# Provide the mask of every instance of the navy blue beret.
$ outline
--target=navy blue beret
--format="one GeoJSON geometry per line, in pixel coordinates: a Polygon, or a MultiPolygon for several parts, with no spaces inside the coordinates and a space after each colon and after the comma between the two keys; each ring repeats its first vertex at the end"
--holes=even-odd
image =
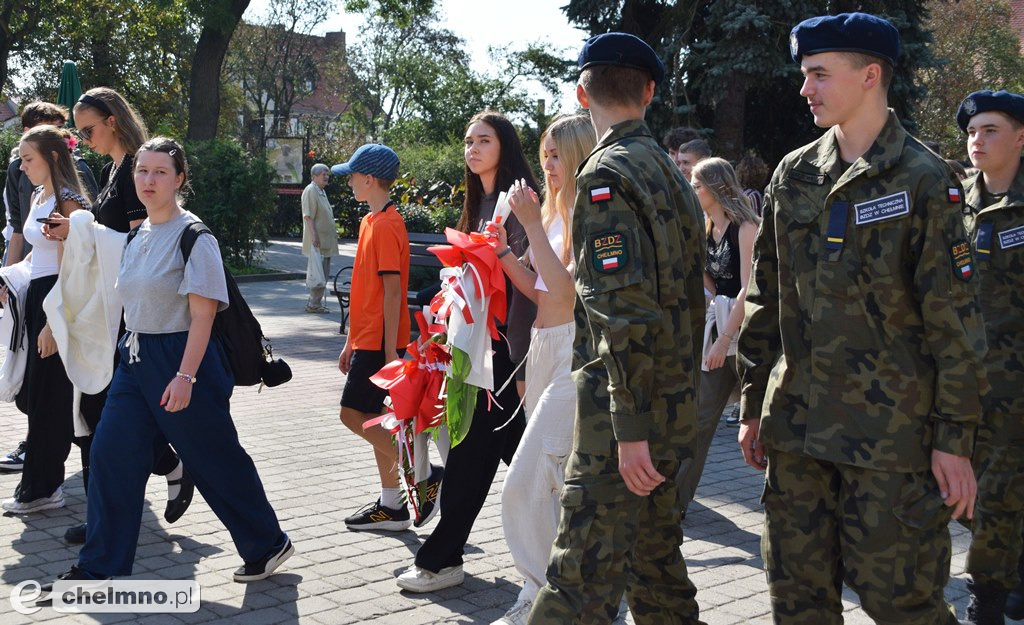
{"type": "Polygon", "coordinates": [[[968,124],[973,116],[983,112],[996,111],[1002,112],[1024,123],[1024,96],[1003,90],[996,92],[989,90],[981,90],[969,94],[960,105],[956,115],[956,121],[960,128],[966,132],[968,124]]]}
{"type": "Polygon", "coordinates": [[[802,56],[828,52],[858,52],[886,59],[894,66],[899,53],[900,47],[898,30],[888,21],[873,15],[862,13],[845,13],[833,16],[822,16],[806,19],[792,29],[790,39],[790,50],[793,60],[799,63],[802,56]]]}
{"type": "Polygon", "coordinates": [[[643,40],[633,35],[619,32],[610,32],[591,37],[584,45],[578,57],[578,65],[581,70],[598,65],[613,65],[648,71],[655,83],[661,83],[665,74],[665,66],[654,50],[643,40]]]}
{"type": "Polygon", "coordinates": [[[381,144],[365,144],[356,150],[348,162],[334,165],[330,171],[336,175],[349,175],[354,172],[372,176],[379,179],[388,180],[394,180],[398,177],[399,159],[396,153],[390,148],[381,144]]]}

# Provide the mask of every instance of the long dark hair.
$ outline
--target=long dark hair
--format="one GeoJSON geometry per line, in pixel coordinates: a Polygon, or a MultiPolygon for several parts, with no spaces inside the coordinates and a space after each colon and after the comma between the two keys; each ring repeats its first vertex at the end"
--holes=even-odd
{"type": "MultiPolygon", "coordinates": [[[[540,187],[529,165],[520,140],[512,123],[500,113],[488,110],[476,114],[467,125],[467,129],[475,123],[482,122],[494,129],[499,145],[499,157],[498,168],[495,179],[495,192],[506,191],[516,180],[525,179],[532,189],[539,191],[540,187]]],[[[463,210],[456,227],[463,232],[470,232],[476,225],[479,219],[480,204],[484,195],[481,178],[465,165],[464,176],[466,190],[463,210]]]]}

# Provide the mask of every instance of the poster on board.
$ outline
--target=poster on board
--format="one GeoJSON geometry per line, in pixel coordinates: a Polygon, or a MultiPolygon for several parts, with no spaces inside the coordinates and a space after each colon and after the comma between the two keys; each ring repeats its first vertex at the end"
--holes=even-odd
{"type": "Polygon", "coordinates": [[[276,172],[275,183],[280,184],[302,184],[302,151],[303,145],[302,138],[269,137],[266,141],[267,158],[276,172]]]}

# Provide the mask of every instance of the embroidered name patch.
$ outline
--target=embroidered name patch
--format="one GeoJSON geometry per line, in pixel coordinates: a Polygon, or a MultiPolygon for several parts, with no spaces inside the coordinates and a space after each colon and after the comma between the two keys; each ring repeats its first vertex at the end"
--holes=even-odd
{"type": "Polygon", "coordinates": [[[594,203],[611,200],[611,188],[606,186],[607,187],[594,188],[590,189],[591,202],[594,203]]]}
{"type": "Polygon", "coordinates": [[[1024,226],[1019,226],[1011,229],[1002,231],[998,233],[999,240],[1001,249],[1007,249],[1019,246],[1024,244],[1024,226]]]}
{"type": "Polygon", "coordinates": [[[610,274],[614,273],[626,265],[629,257],[627,244],[622,234],[617,232],[606,232],[590,236],[592,254],[592,265],[595,270],[601,273],[610,274]]]}
{"type": "Polygon", "coordinates": [[[971,254],[970,244],[965,239],[957,239],[950,245],[950,254],[952,262],[952,270],[954,277],[962,281],[966,282],[970,280],[973,274],[973,262],[971,254]]]}
{"type": "Polygon", "coordinates": [[[857,225],[886,220],[909,214],[910,210],[908,193],[904,191],[865,202],[854,204],[857,225]]]}

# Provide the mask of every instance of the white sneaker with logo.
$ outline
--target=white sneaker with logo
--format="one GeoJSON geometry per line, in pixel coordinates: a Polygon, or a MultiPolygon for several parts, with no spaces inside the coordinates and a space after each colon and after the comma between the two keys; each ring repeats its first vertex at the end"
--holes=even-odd
{"type": "Polygon", "coordinates": [[[41,498],[28,502],[22,502],[14,498],[7,499],[0,503],[0,507],[5,511],[15,514],[25,514],[48,509],[62,508],[65,504],[61,487],[58,487],[51,497],[41,498]]]}

